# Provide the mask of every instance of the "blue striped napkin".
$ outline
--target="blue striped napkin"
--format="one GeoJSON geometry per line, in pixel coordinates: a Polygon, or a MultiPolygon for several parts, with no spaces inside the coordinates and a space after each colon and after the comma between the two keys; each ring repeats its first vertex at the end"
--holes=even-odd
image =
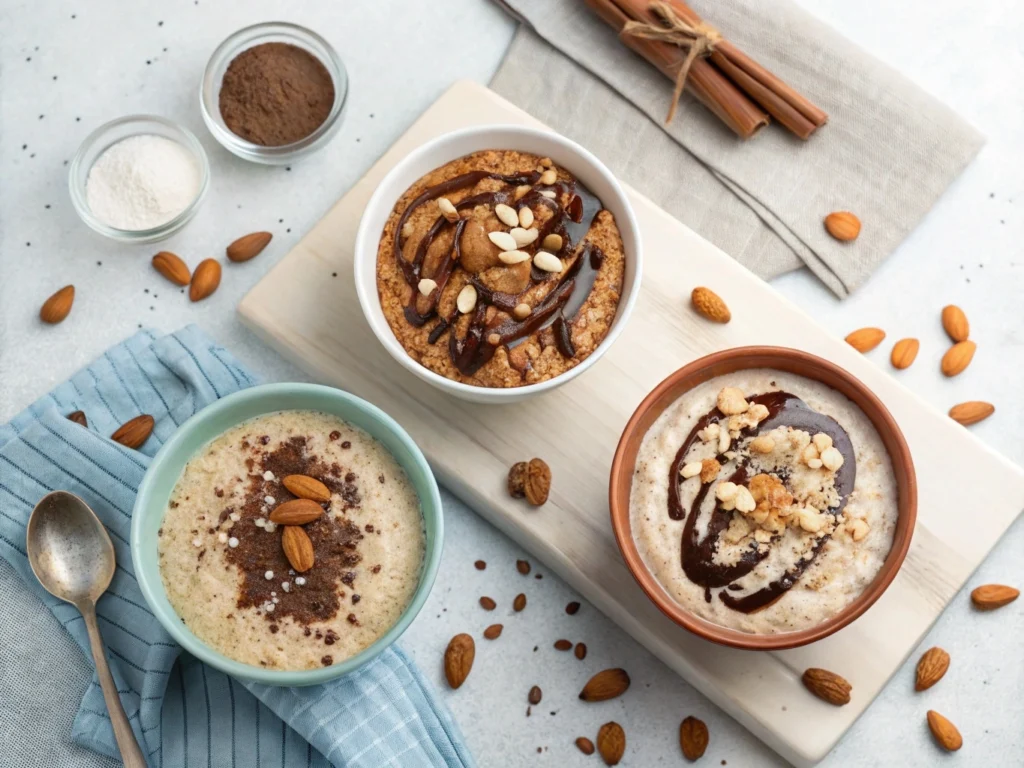
{"type": "MultiPolygon", "coordinates": [[[[0,428],[0,553],[40,597],[88,656],[88,638],[78,610],[46,593],[32,575],[25,553],[25,526],[34,504],[50,490],[65,489],[80,495],[102,519],[113,539],[118,565],[110,589],[98,604],[99,623],[122,702],[152,768],[238,768],[333,766],[349,768],[470,766],[474,763],[451,716],[411,661],[394,645],[360,670],[328,685],[306,688],[278,688],[239,682],[181,652],[148,610],[134,577],[128,542],[131,512],[136,491],[152,455],[183,421],[217,398],[256,383],[239,363],[194,326],[160,338],[148,331],[138,332],[0,428]],[[138,452],[106,439],[119,425],[142,412],[155,416],[155,431],[138,452]],[[65,418],[73,410],[85,411],[89,424],[87,430],[65,418]]],[[[119,756],[96,678],[85,693],[71,733],[76,742],[112,758],[119,756]]],[[[25,638],[25,657],[44,638],[25,638]]]]}

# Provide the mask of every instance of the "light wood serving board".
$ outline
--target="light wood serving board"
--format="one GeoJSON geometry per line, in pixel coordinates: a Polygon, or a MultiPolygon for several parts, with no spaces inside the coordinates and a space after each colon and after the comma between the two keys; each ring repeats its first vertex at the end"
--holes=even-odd
{"type": "Polygon", "coordinates": [[[824,329],[751,273],[635,191],[627,189],[641,227],[645,250],[643,287],[632,318],[615,345],[590,371],[556,391],[516,406],[480,406],[448,397],[402,369],[376,341],[360,310],[351,276],[354,237],[365,203],[385,173],[410,150],[444,132],[478,123],[540,124],[478,83],[460,82],[444,94],[239,304],[240,316],[268,343],[316,377],[374,402],[405,427],[427,455],[440,481],[476,510],[544,562],[654,654],[795,765],[810,765],[823,758],[875,697],[1024,506],[1024,473],[824,329]],[[610,528],[606,493],[611,459],[623,426],[643,397],[668,374],[697,357],[726,347],[770,343],[799,348],[829,359],[856,375],[881,397],[903,429],[915,459],[920,489],[919,517],[913,543],[902,570],[884,596],[862,618],[830,638],[800,649],[770,653],[743,652],[710,644],[673,624],[644,596],[622,562],[610,528]],[[554,479],[550,502],[537,512],[508,497],[505,484],[508,466],[537,454],[551,465],[554,479]],[[828,668],[846,676],[853,685],[852,703],[839,709],[819,701],[803,690],[799,675],[809,666],[828,668]],[[734,319],[725,326],[708,323],[687,308],[690,290],[699,283],[713,286],[728,300],[734,319]]]}

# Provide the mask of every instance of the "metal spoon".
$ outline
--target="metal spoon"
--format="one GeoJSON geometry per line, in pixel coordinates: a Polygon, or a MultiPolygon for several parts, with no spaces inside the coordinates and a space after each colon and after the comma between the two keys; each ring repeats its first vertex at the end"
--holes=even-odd
{"type": "Polygon", "coordinates": [[[54,596],[72,604],[81,612],[87,629],[94,661],[117,743],[125,768],[147,768],[147,764],[127,718],[111,675],[97,623],[96,602],[109,586],[115,570],[115,556],[112,543],[103,525],[88,505],[76,495],[63,491],[55,491],[42,498],[32,512],[27,528],[27,553],[32,570],[44,588],[54,596]]]}

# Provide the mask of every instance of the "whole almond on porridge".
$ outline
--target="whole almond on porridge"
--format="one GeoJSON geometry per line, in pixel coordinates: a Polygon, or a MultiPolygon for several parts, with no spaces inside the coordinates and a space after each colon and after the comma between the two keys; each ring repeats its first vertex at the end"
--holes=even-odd
{"type": "Polygon", "coordinates": [[[927,715],[927,722],[935,740],[940,747],[947,751],[957,751],[962,747],[963,739],[957,728],[945,717],[933,710],[928,710],[927,715]]]}
{"type": "Polygon", "coordinates": [[[304,573],[314,566],[315,555],[312,543],[304,529],[296,525],[285,525],[282,532],[282,546],[284,553],[292,568],[299,573],[304,573]]]}
{"type": "Polygon", "coordinates": [[[924,653],[918,663],[916,668],[915,691],[924,691],[936,684],[945,674],[949,667],[950,661],[950,656],[943,648],[933,647],[924,653]]]}
{"type": "Polygon", "coordinates": [[[189,284],[191,278],[191,274],[187,266],[183,260],[174,253],[166,251],[160,251],[152,258],[152,265],[161,275],[174,284],[181,286],[185,286],[189,284]]]}
{"type": "Polygon", "coordinates": [[[849,703],[852,686],[842,677],[830,671],[818,668],[809,668],[803,674],[802,681],[805,686],[812,694],[825,701],[836,706],[841,706],[849,703]]]}
{"type": "Polygon", "coordinates": [[[314,500],[307,498],[300,498],[281,503],[270,513],[269,518],[272,523],[290,526],[300,526],[318,519],[323,513],[323,508],[314,500]]]}
{"type": "Polygon", "coordinates": [[[699,286],[693,289],[691,293],[691,304],[697,312],[710,321],[723,324],[728,323],[731,319],[731,313],[725,302],[717,294],[707,287],[699,286]]]}
{"type": "Polygon", "coordinates": [[[626,746],[626,738],[623,728],[618,723],[611,721],[601,726],[597,736],[597,750],[607,766],[615,766],[620,762],[624,754],[626,746]]]}
{"type": "Polygon", "coordinates": [[[891,355],[891,364],[896,368],[902,370],[910,367],[916,358],[919,350],[920,344],[918,340],[914,338],[907,338],[897,341],[892,350],[891,355]]]}
{"type": "Polygon", "coordinates": [[[475,657],[475,644],[473,639],[469,634],[462,633],[454,636],[449,643],[444,654],[444,671],[447,682],[454,689],[458,689],[466,680],[472,668],[475,657]]]}
{"type": "Polygon", "coordinates": [[[978,610],[994,610],[1004,606],[1016,600],[1020,594],[1019,590],[1010,586],[993,584],[976,587],[971,594],[971,599],[978,610]]]}
{"type": "Polygon", "coordinates": [[[691,761],[697,761],[705,752],[709,742],[709,734],[706,724],[701,720],[692,716],[688,716],[682,722],[680,728],[680,743],[684,756],[691,761]]]}
{"type": "Polygon", "coordinates": [[[580,699],[587,702],[599,702],[615,698],[623,694],[629,687],[631,682],[628,673],[622,668],[612,668],[600,671],[587,682],[579,695],[580,699]]]}
{"type": "Polygon", "coordinates": [[[142,446],[150,435],[154,427],[154,419],[151,415],[143,414],[132,419],[122,425],[111,435],[111,439],[129,448],[136,449],[142,446]]]}
{"type": "Polygon", "coordinates": [[[995,408],[992,404],[982,401],[968,401],[954,406],[949,410],[949,416],[959,423],[966,426],[977,423],[987,418],[994,413],[995,408]]]}
{"type": "Polygon", "coordinates": [[[221,266],[219,262],[213,259],[206,259],[197,266],[193,274],[189,291],[189,297],[192,302],[198,302],[212,295],[218,287],[221,279],[221,266]]]}
{"type": "Polygon", "coordinates": [[[503,630],[503,624],[494,624],[489,626],[484,630],[483,635],[486,639],[493,640],[499,638],[503,630]]]}
{"type": "Polygon", "coordinates": [[[845,341],[861,353],[865,353],[874,349],[884,340],[886,334],[882,329],[873,327],[865,327],[852,332],[845,337],[845,341]]]}
{"type": "Polygon", "coordinates": [[[77,410],[67,415],[67,419],[84,427],[89,427],[85,413],[81,410],[77,410]]]}
{"type": "Polygon", "coordinates": [[[957,306],[951,304],[943,308],[941,315],[942,324],[944,329],[949,337],[954,343],[965,341],[969,338],[969,322],[963,310],[957,306]]]}
{"type": "Polygon", "coordinates": [[[62,288],[49,297],[43,304],[40,310],[39,316],[42,321],[49,324],[56,324],[62,322],[69,314],[73,304],[75,293],[74,285],[69,285],[62,288]]]}
{"type": "Polygon", "coordinates": [[[826,229],[832,237],[837,240],[845,242],[854,240],[858,237],[861,229],[861,222],[853,213],[846,211],[839,211],[831,213],[825,218],[824,223],[826,229]]]}
{"type": "Polygon", "coordinates": [[[232,262],[244,262],[253,258],[265,249],[273,237],[270,232],[261,231],[248,234],[237,239],[226,248],[226,255],[232,262]]]}
{"type": "Polygon", "coordinates": [[[299,498],[311,500],[320,503],[325,503],[331,501],[331,491],[320,481],[306,475],[289,475],[282,478],[282,483],[288,491],[299,498]]]}
{"type": "Polygon", "coordinates": [[[948,377],[952,377],[960,374],[966,369],[972,360],[976,349],[976,345],[974,341],[966,340],[955,344],[946,352],[941,361],[941,369],[943,374],[948,377]]]}

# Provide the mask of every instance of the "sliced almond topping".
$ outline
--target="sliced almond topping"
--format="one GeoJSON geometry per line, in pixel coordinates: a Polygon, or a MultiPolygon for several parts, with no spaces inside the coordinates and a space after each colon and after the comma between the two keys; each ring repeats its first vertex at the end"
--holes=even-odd
{"type": "Polygon", "coordinates": [[[437,283],[433,279],[425,278],[419,281],[418,286],[418,290],[423,296],[428,297],[433,291],[437,289],[437,283]]]}
{"type": "Polygon", "coordinates": [[[531,227],[534,221],[534,215],[532,209],[525,206],[518,211],[518,220],[521,226],[527,228],[531,227]]]}
{"type": "Polygon", "coordinates": [[[530,258],[529,254],[523,251],[515,249],[500,252],[499,258],[504,264],[513,265],[526,261],[530,258]]]}
{"type": "Polygon", "coordinates": [[[518,247],[523,247],[529,245],[535,241],[539,235],[538,230],[533,228],[527,229],[520,227],[515,227],[508,232],[515,240],[518,247]]]}
{"type": "Polygon", "coordinates": [[[515,239],[508,232],[495,231],[488,233],[488,237],[494,245],[503,251],[512,251],[516,249],[517,245],[515,239]]]}
{"type": "MultiPolygon", "coordinates": [[[[520,225],[520,217],[514,209],[505,204],[500,203],[495,206],[495,214],[500,221],[510,227],[516,227],[520,225]]],[[[524,226],[529,226],[529,223],[523,222],[524,226]]]]}
{"type": "Polygon", "coordinates": [[[460,218],[457,210],[452,202],[447,198],[443,197],[438,199],[438,207],[445,219],[451,223],[457,222],[460,218]]]}
{"type": "Polygon", "coordinates": [[[545,251],[539,251],[534,257],[533,263],[539,269],[553,273],[558,273],[562,271],[562,264],[560,260],[552,254],[545,251]]]}
{"type": "Polygon", "coordinates": [[[471,284],[467,284],[462,289],[458,295],[456,301],[457,308],[462,314],[467,314],[475,308],[477,301],[477,289],[471,284]]]}

